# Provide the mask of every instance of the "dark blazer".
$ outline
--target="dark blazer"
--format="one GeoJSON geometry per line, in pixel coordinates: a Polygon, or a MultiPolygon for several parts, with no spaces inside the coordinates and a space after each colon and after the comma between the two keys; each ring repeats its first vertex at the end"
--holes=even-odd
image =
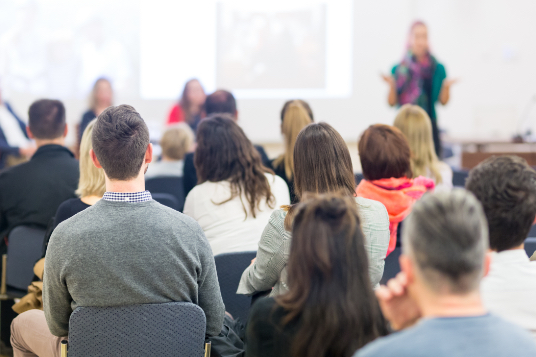
{"type": "MultiPolygon", "coordinates": [[[[7,139],[1,127],[0,128],[0,170],[4,168],[6,163],[7,157],[9,155],[19,156],[19,147],[13,147],[8,144],[7,139]]],[[[26,125],[16,114],[13,110],[9,103],[3,102],[9,112],[13,115],[16,120],[17,120],[20,127],[25,136],[28,137],[26,130],[26,125]]]]}
{"type": "MultiPolygon", "coordinates": [[[[191,190],[196,186],[198,181],[196,171],[194,164],[194,153],[187,153],[184,158],[183,177],[184,192],[185,198],[191,190]]],[[[263,165],[271,169],[270,161],[265,152],[262,146],[254,145],[255,149],[259,152],[263,165]]]]}
{"type": "Polygon", "coordinates": [[[78,185],[79,175],[79,163],[68,149],[59,145],[44,145],[35,152],[30,161],[7,169],[0,174],[0,239],[5,237],[11,229],[18,225],[25,224],[46,228],[48,223],[55,214],[60,204],[66,200],[75,197],[75,191],[78,185]]]}

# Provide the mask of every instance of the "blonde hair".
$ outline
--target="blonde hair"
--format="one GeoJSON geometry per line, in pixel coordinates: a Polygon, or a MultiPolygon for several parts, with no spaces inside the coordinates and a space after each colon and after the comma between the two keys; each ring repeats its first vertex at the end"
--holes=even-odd
{"type": "Polygon", "coordinates": [[[303,105],[297,100],[295,100],[289,104],[284,113],[282,124],[282,131],[285,143],[285,152],[274,160],[274,168],[284,164],[285,174],[288,179],[292,179],[294,174],[294,148],[297,137],[301,130],[312,122],[312,120],[309,114],[303,105]]]}
{"type": "Polygon", "coordinates": [[[94,126],[97,120],[95,119],[90,122],[84,131],[81,141],[80,150],[79,167],[80,165],[80,175],[78,188],[75,193],[80,197],[95,196],[102,197],[106,191],[105,182],[104,169],[95,167],[90,156],[90,150],[93,148],[92,143],[92,135],[94,126]]]}
{"type": "Polygon", "coordinates": [[[426,112],[420,107],[415,105],[407,104],[401,107],[395,119],[394,124],[404,135],[407,139],[411,150],[411,168],[413,173],[413,177],[422,176],[427,176],[431,173],[432,177],[438,185],[442,180],[439,168],[439,160],[435,152],[432,134],[431,120],[426,112]]]}
{"type": "Polygon", "coordinates": [[[162,148],[162,154],[167,158],[174,160],[181,160],[184,158],[185,154],[189,152],[192,146],[194,139],[194,134],[191,128],[185,123],[179,123],[168,128],[163,135],[160,141],[160,145],[162,148]]]}

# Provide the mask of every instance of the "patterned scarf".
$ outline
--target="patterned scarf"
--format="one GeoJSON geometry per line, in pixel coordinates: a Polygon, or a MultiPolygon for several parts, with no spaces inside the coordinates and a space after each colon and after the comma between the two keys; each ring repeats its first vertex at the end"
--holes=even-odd
{"type": "Polygon", "coordinates": [[[431,104],[430,101],[432,77],[436,68],[437,62],[433,56],[428,53],[423,62],[418,62],[411,51],[409,50],[397,68],[395,73],[396,87],[400,105],[409,104],[418,105],[427,110],[431,104]]]}

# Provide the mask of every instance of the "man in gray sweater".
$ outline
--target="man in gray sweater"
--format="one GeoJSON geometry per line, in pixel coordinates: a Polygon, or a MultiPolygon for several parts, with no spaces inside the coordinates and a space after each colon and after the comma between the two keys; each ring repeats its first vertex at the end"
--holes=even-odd
{"type": "Polygon", "coordinates": [[[107,191],[101,201],[60,224],[53,233],[48,248],[45,265],[43,297],[44,311],[32,310],[18,316],[12,324],[12,344],[14,348],[14,356],[59,356],[61,338],[68,335],[70,313],[78,306],[115,306],[176,301],[192,302],[199,305],[205,312],[207,321],[207,336],[217,336],[221,331],[225,312],[217,278],[214,260],[210,246],[200,226],[192,219],[152,200],[150,193],[145,191],[144,174],[152,158],[152,146],[149,142],[148,129],[140,115],[129,105],[108,108],[98,117],[92,137],[93,147],[91,154],[94,164],[104,169],[107,191]]]}

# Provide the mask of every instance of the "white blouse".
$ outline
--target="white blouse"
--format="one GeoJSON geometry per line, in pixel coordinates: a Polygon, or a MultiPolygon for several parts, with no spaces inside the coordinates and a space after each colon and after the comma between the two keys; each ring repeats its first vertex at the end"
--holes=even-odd
{"type": "Polygon", "coordinates": [[[212,248],[214,255],[231,252],[250,251],[256,251],[263,231],[268,222],[273,211],[284,205],[290,205],[290,200],[288,186],[280,177],[270,174],[265,174],[268,180],[275,199],[273,206],[269,207],[264,199],[260,204],[260,209],[256,211],[255,219],[249,211],[248,204],[244,194],[222,204],[217,204],[229,199],[231,195],[231,186],[229,181],[213,182],[205,182],[196,186],[191,190],[186,198],[184,209],[184,213],[197,221],[203,230],[212,248]],[[247,218],[244,209],[244,205],[248,211],[247,218]]]}

